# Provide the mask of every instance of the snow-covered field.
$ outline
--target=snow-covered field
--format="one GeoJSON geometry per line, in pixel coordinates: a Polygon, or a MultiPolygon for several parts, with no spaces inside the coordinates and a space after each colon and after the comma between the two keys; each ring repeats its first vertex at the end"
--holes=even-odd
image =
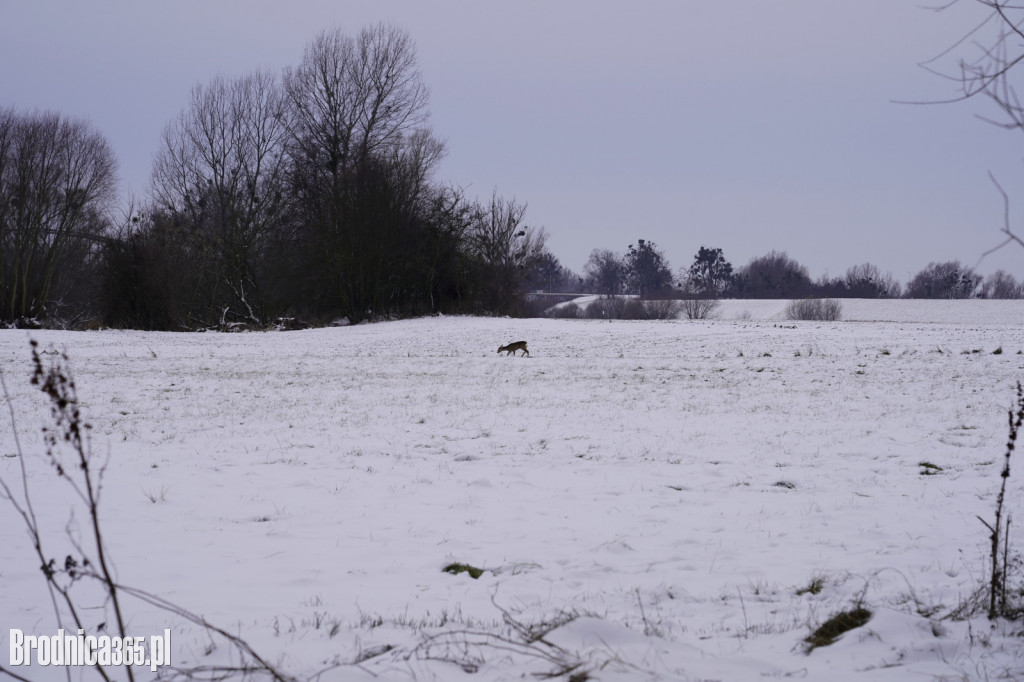
{"type": "MultiPolygon", "coordinates": [[[[107,462],[100,513],[120,581],[162,596],[243,638],[282,671],[301,679],[340,680],[504,680],[569,670],[576,680],[984,680],[1024,678],[1021,625],[944,618],[982,584],[988,547],[980,517],[992,518],[1007,434],[1006,413],[1024,369],[1024,309],[1021,302],[960,301],[954,311],[922,301],[844,302],[844,322],[791,323],[778,316],[786,302],[727,302],[716,321],[634,322],[437,318],[301,332],[226,334],[0,331],[0,366],[11,395],[37,513],[47,527],[52,556],[65,556],[65,526],[82,533],[87,519],[46,464],[40,428],[50,422],[46,398],[29,384],[29,336],[69,353],[97,455],[107,462]],[[872,619],[831,645],[806,654],[802,643],[813,627],[860,602],[872,619]],[[497,356],[497,346],[520,339],[529,341],[529,358],[497,356]],[[484,569],[479,578],[442,572],[452,562],[484,569]]],[[[53,608],[20,518],[0,499],[0,665],[6,666],[10,627],[41,636],[56,634],[53,608]]],[[[188,622],[125,597],[131,632],[148,637],[170,627],[176,668],[239,663],[230,646],[188,622]]],[[[21,487],[14,440],[6,423],[0,430],[0,476],[21,487]]],[[[1020,518],[1024,476],[1019,464],[1008,486],[1009,509],[1020,518]]],[[[86,590],[85,621],[95,625],[110,619],[100,598],[86,590]]],[[[31,680],[64,679],[62,670],[13,669],[31,680]]]]}

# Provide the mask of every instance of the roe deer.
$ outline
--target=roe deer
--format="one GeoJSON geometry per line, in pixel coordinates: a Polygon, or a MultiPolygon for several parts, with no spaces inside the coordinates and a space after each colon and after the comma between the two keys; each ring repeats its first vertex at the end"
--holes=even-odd
{"type": "Polygon", "coordinates": [[[522,350],[525,356],[529,356],[529,352],[527,348],[527,343],[524,341],[517,341],[504,346],[500,346],[497,353],[506,352],[506,356],[510,354],[514,355],[517,351],[522,350]]]}

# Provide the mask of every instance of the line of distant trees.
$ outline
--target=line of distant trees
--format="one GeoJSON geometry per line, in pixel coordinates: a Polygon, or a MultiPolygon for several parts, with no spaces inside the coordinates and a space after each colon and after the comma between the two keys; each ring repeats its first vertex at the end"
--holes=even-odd
{"type": "Polygon", "coordinates": [[[336,30],[322,33],[309,43],[299,64],[278,74],[259,72],[197,85],[179,115],[165,127],[154,161],[151,186],[144,200],[126,208],[117,195],[116,160],[108,143],[90,124],[53,113],[0,109],[0,325],[106,326],[159,330],[262,328],[301,321],[318,324],[442,313],[530,314],[526,291],[633,294],[646,298],[771,298],[834,297],[1021,298],[1024,287],[1005,271],[983,278],[957,261],[930,264],[904,287],[871,264],[854,266],[843,277],[811,281],[806,268],[781,251],[762,256],[735,270],[719,248],[701,247],[690,266],[675,274],[655,243],[640,238],[623,253],[595,249],[580,276],[563,266],[546,248],[546,231],[525,225],[526,205],[495,193],[483,202],[433,177],[446,147],[428,128],[428,96],[408,34],[382,23],[350,36],[336,30]]]}
{"type": "Polygon", "coordinates": [[[792,299],[812,297],[845,298],[900,298],[961,299],[965,298],[1024,299],[1024,284],[1002,269],[985,278],[957,260],[930,264],[919,272],[905,286],[870,262],[850,267],[842,277],[823,277],[813,281],[805,267],[784,252],[773,251],[766,255],[753,258],[745,265],[735,270],[720,248],[700,247],[691,264],[673,275],[669,261],[654,242],[640,239],[623,254],[604,249],[593,250],[580,277],[546,254],[543,271],[531,273],[527,284],[531,289],[551,291],[582,292],[608,296],[631,294],[646,298],[785,298],[792,299]]]}

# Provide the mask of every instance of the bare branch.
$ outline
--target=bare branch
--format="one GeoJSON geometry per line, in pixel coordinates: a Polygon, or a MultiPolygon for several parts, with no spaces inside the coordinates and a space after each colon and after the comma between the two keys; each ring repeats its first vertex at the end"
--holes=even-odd
{"type": "Polygon", "coordinates": [[[1017,243],[1024,248],[1024,240],[1012,231],[1010,225],[1010,204],[1008,195],[990,171],[988,175],[990,179],[1000,193],[1003,199],[1004,211],[1004,223],[1001,230],[1007,237],[998,245],[984,252],[979,259],[979,263],[987,256],[1001,249],[1011,243],[1017,243]]]}

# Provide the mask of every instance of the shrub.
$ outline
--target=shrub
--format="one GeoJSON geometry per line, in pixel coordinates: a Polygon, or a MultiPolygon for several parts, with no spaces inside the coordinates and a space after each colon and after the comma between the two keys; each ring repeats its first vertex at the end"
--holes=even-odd
{"type": "Polygon", "coordinates": [[[643,305],[648,316],[646,319],[669,320],[678,318],[683,309],[683,302],[675,299],[654,299],[645,301],[644,300],[643,305]]]}
{"type": "Polygon", "coordinates": [[[791,302],[786,310],[787,319],[794,320],[817,321],[837,321],[841,319],[842,308],[840,303],[833,299],[821,299],[809,298],[791,302]]]}
{"type": "Polygon", "coordinates": [[[547,317],[562,319],[575,319],[583,316],[581,308],[575,303],[569,303],[554,307],[550,309],[545,313],[547,317]]]}
{"type": "Polygon", "coordinates": [[[705,298],[689,298],[679,302],[681,312],[685,315],[687,319],[708,319],[713,317],[719,306],[719,302],[717,299],[705,298]]]}
{"type": "Polygon", "coordinates": [[[604,298],[592,302],[587,305],[584,311],[584,317],[591,319],[615,318],[615,315],[611,314],[613,303],[616,299],[604,298]]]}
{"type": "Polygon", "coordinates": [[[618,318],[626,320],[645,320],[649,318],[646,308],[641,300],[635,298],[623,299],[619,312],[618,318]]]}
{"type": "Polygon", "coordinates": [[[620,297],[606,297],[596,300],[589,304],[585,310],[585,317],[592,319],[627,319],[626,314],[627,303],[635,299],[628,299],[620,297]]]}

